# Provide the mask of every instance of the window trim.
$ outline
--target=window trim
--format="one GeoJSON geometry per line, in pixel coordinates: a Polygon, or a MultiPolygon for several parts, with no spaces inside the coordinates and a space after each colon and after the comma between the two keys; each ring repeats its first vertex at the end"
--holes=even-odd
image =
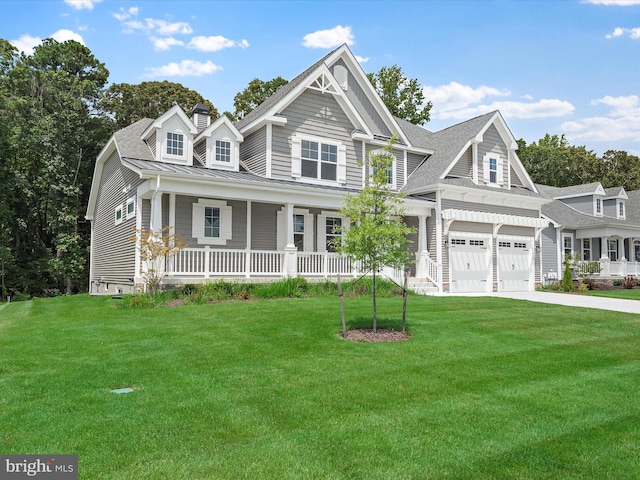
{"type": "Polygon", "coordinates": [[[561,244],[562,252],[562,260],[564,264],[565,255],[569,255],[573,256],[575,251],[575,247],[574,234],[572,233],[563,233],[562,236],[562,246],[561,244]],[[567,253],[566,240],[567,239],[571,240],[570,241],[570,253],[567,253]]]}
{"type": "Polygon", "coordinates": [[[618,240],[609,238],[608,240],[607,238],[607,257],[608,257],[610,261],[614,262],[618,260],[618,240]],[[611,246],[612,244],[616,246],[614,248],[612,251],[611,246]],[[613,256],[614,258],[611,257],[613,256]]]}
{"type": "Polygon", "coordinates": [[[136,217],[137,212],[136,201],[135,197],[129,197],[126,202],[126,206],[123,213],[127,215],[126,216],[127,220],[136,217]],[[129,206],[132,205],[133,207],[132,211],[133,212],[129,213],[129,206]]]}
{"type": "Polygon", "coordinates": [[[601,217],[603,216],[603,200],[601,197],[595,196],[594,199],[594,216],[601,217]]]}
{"type": "MultiPolygon", "coordinates": [[[[379,148],[368,152],[368,155],[387,154],[393,157],[393,161],[391,165],[390,170],[387,170],[387,179],[389,179],[389,173],[391,173],[391,181],[387,184],[392,190],[396,190],[397,178],[396,172],[398,161],[398,157],[393,152],[389,152],[379,148]]],[[[373,176],[373,169],[371,165],[369,165],[369,177],[373,176]]]]}
{"type": "Polygon", "coordinates": [[[116,225],[120,225],[124,220],[124,207],[122,203],[120,204],[115,206],[114,213],[115,226],[116,225]]]}
{"type": "Polygon", "coordinates": [[[341,186],[345,185],[347,181],[346,174],[346,166],[347,162],[346,153],[346,145],[339,140],[317,137],[306,135],[295,134],[292,138],[291,150],[292,154],[292,167],[291,172],[292,178],[299,182],[322,185],[335,186],[341,186]],[[302,176],[302,141],[314,142],[318,144],[318,156],[317,177],[302,176]],[[336,147],[337,160],[335,164],[336,166],[336,180],[321,179],[321,167],[323,163],[321,159],[322,144],[336,147]]]}
{"type": "Polygon", "coordinates": [[[222,165],[229,166],[233,164],[233,142],[228,139],[222,138],[213,139],[212,164],[218,164],[222,165]],[[218,160],[219,152],[219,146],[222,150],[222,146],[218,144],[224,143],[228,145],[228,160],[218,160]]]}
{"type": "Polygon", "coordinates": [[[582,241],[582,260],[587,261],[591,261],[592,253],[592,245],[591,238],[583,238],[582,241]],[[588,255],[585,253],[588,252],[588,255]]]}
{"type": "Polygon", "coordinates": [[[626,219],[626,206],[624,201],[622,200],[618,200],[617,203],[616,207],[617,213],[617,218],[620,219],[626,219]]]}
{"type": "Polygon", "coordinates": [[[163,151],[166,156],[170,158],[179,158],[181,159],[185,157],[185,153],[186,149],[185,144],[185,140],[186,136],[183,132],[172,130],[167,130],[165,137],[165,142],[163,151]],[[182,147],[181,146],[182,152],[180,153],[169,153],[169,142],[174,140],[170,140],[169,137],[170,135],[174,135],[182,137],[181,139],[182,147]]]}
{"type": "Polygon", "coordinates": [[[489,186],[498,187],[504,185],[504,168],[505,164],[504,159],[499,153],[491,152],[486,152],[483,157],[483,183],[489,186]],[[491,160],[495,160],[495,170],[491,169],[491,160]],[[491,174],[495,172],[495,181],[491,182],[491,174]]]}
{"type": "Polygon", "coordinates": [[[347,218],[340,215],[338,211],[322,211],[317,216],[317,252],[327,252],[326,245],[326,218],[340,218],[342,225],[342,230],[340,236],[344,239],[347,231],[349,228],[349,223],[347,218]]]}
{"type": "Polygon", "coordinates": [[[198,201],[193,203],[192,208],[192,238],[196,238],[199,245],[226,245],[232,238],[232,207],[228,205],[226,201],[210,199],[198,198],[198,201]],[[205,237],[205,212],[207,207],[216,208],[220,209],[220,216],[219,237],[205,237]]]}

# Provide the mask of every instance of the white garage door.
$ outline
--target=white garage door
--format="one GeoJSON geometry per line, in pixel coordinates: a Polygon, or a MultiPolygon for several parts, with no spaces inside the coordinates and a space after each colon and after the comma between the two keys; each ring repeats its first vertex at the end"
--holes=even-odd
{"type": "Polygon", "coordinates": [[[485,239],[455,238],[451,237],[449,247],[450,277],[450,289],[451,293],[475,292],[485,292],[489,291],[490,265],[490,248],[489,241],[485,239]]]}
{"type": "Polygon", "coordinates": [[[528,291],[533,290],[534,284],[532,276],[533,272],[533,258],[530,240],[515,240],[500,239],[498,243],[498,269],[499,291],[528,291]]]}

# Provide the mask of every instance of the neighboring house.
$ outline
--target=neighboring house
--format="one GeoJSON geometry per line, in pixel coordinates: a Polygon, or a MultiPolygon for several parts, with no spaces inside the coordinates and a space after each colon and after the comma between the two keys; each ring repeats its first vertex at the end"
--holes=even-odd
{"type": "Polygon", "coordinates": [[[577,257],[583,262],[599,262],[599,276],[623,276],[640,274],[640,191],[628,192],[622,187],[604,189],[600,183],[593,183],[562,188],[538,185],[539,192],[553,201],[542,207],[542,216],[550,221],[549,226],[543,230],[541,244],[543,261],[542,265],[543,277],[553,278],[561,276],[565,256],[577,257]]]}
{"type": "Polygon", "coordinates": [[[552,217],[543,217],[541,209],[554,202],[534,185],[516,154],[517,143],[499,112],[488,113],[435,133],[392,116],[376,93],[351,51],[344,45],[324,57],[235,124],[224,116],[212,122],[205,107],[197,105],[189,118],[177,105],[157,119],[143,119],[115,133],[97,158],[87,214],[91,224],[90,292],[95,294],[129,292],[142,285],[141,264],[136,243],[130,240],[134,229],[158,230],[168,225],[189,244],[169,263],[166,284],[181,284],[223,278],[260,280],[293,275],[317,279],[359,274],[357,267],[331,250],[335,226],[349,226],[338,212],[346,195],[359,192],[369,175],[362,162],[369,153],[381,149],[395,132],[398,138],[393,150],[395,161],[388,177],[392,190],[405,193],[406,223],[416,227],[411,246],[417,260],[410,270],[413,287],[424,291],[457,292],[482,292],[533,289],[546,270],[547,260],[542,258],[541,235],[552,217]]]}

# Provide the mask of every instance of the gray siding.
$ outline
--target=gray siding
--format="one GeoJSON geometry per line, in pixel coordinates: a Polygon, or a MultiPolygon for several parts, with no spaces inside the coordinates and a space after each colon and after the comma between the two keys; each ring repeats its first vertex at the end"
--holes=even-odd
{"type": "Polygon", "coordinates": [[[539,210],[534,210],[518,208],[506,206],[490,205],[483,205],[474,203],[450,200],[442,200],[442,209],[457,209],[493,213],[538,218],[539,214],[539,210]]]}
{"type": "Polygon", "coordinates": [[[557,267],[557,260],[558,262],[557,253],[557,235],[556,230],[552,225],[542,230],[541,237],[542,275],[547,274],[552,271],[558,276],[557,267]]]}
{"type": "Polygon", "coordinates": [[[416,154],[412,153],[407,153],[407,175],[411,175],[412,172],[422,163],[425,158],[425,155],[416,154]]]}
{"type": "Polygon", "coordinates": [[[346,146],[347,168],[347,188],[360,188],[362,183],[362,171],[358,163],[361,152],[361,145],[359,141],[357,150],[351,138],[351,132],[355,129],[333,97],[313,90],[307,90],[282,112],[287,119],[286,127],[273,127],[272,158],[272,177],[280,179],[291,179],[291,137],[296,133],[343,142],[346,146]]]}
{"type": "Polygon", "coordinates": [[[576,209],[577,210],[593,216],[594,210],[593,195],[589,195],[585,196],[573,198],[569,198],[561,199],[562,202],[576,209]]]}
{"type": "MultiPolygon", "coordinates": [[[[262,128],[248,136],[240,146],[240,159],[249,171],[261,176],[266,176],[266,127],[262,127],[262,128]]],[[[274,132],[280,127],[273,127],[274,132]]]]}
{"type": "MultiPolygon", "coordinates": [[[[193,204],[198,202],[198,197],[193,197],[178,195],[176,197],[176,231],[182,238],[189,247],[202,247],[192,235],[193,208],[193,204]]],[[[212,245],[211,248],[222,249],[242,249],[246,248],[246,217],[247,213],[246,202],[220,199],[215,200],[225,200],[228,206],[232,206],[232,238],[224,245],[212,245]]],[[[163,202],[163,218],[165,213],[164,200],[163,202]]]]}
{"type": "Polygon", "coordinates": [[[473,178],[473,168],[472,151],[470,147],[462,156],[449,172],[448,176],[454,177],[473,178]]]}
{"type": "Polygon", "coordinates": [[[482,164],[485,154],[490,153],[499,154],[503,159],[505,168],[503,168],[503,180],[506,184],[506,168],[508,156],[508,151],[506,146],[499,134],[495,126],[491,125],[484,134],[482,143],[479,144],[478,149],[478,171],[483,172],[483,164],[482,164]]]}
{"type": "Polygon", "coordinates": [[[524,186],[523,182],[522,181],[513,168],[514,167],[510,167],[511,183],[511,185],[516,186],[524,186]]]}
{"type": "Polygon", "coordinates": [[[252,234],[251,238],[253,250],[270,250],[272,251],[277,249],[277,212],[281,209],[282,205],[276,204],[252,203],[252,234]]]}
{"type": "Polygon", "coordinates": [[[156,137],[157,133],[155,131],[146,142],[152,152],[153,158],[157,158],[156,155],[156,137]]]}
{"type": "Polygon", "coordinates": [[[345,93],[349,100],[356,109],[367,125],[372,129],[374,134],[389,137],[393,134],[389,129],[370,101],[361,85],[357,82],[356,77],[352,75],[351,71],[347,68],[342,59],[340,59],[335,64],[330,67],[332,72],[335,65],[341,65],[348,69],[348,87],[345,93]]]}
{"type": "Polygon", "coordinates": [[[136,224],[135,218],[126,218],[126,201],[134,195],[140,180],[134,173],[122,166],[118,155],[116,151],[105,162],[98,192],[95,214],[92,250],[93,265],[93,276],[90,280],[99,280],[115,284],[130,284],[129,278],[133,277],[135,273],[135,243],[128,239],[133,235],[132,229],[136,224]],[[115,209],[117,205],[123,205],[123,222],[115,226],[115,209]],[[131,189],[126,193],[122,192],[127,185],[131,185],[131,189]]]}
{"type": "Polygon", "coordinates": [[[603,214],[606,216],[617,218],[617,204],[616,199],[606,199],[608,200],[603,200],[603,214]]]}

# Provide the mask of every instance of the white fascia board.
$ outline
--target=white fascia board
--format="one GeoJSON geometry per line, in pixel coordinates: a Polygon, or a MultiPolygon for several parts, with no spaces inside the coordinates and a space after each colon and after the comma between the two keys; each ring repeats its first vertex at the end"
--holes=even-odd
{"type": "Polygon", "coordinates": [[[194,144],[202,138],[207,137],[211,137],[214,132],[224,124],[233,134],[236,141],[241,142],[245,140],[242,134],[228,118],[224,115],[217,119],[201,132],[198,134],[194,140],[194,144]]]}
{"type": "Polygon", "coordinates": [[[102,149],[98,155],[95,165],[87,208],[85,218],[92,219],[94,215],[98,192],[104,164],[113,152],[117,150],[117,143],[114,136],[112,135],[108,142],[102,149]]]}
{"type": "Polygon", "coordinates": [[[406,145],[411,145],[411,143],[395,120],[393,116],[376,91],[367,76],[362,67],[349,48],[345,45],[337,50],[326,60],[326,64],[330,65],[336,62],[341,57],[350,67],[351,74],[359,74],[361,82],[358,82],[365,91],[366,96],[376,108],[382,119],[386,118],[392,133],[395,131],[406,145]]]}
{"type": "MultiPolygon", "coordinates": [[[[421,148],[409,145],[403,145],[397,143],[393,145],[393,148],[402,151],[406,151],[411,153],[415,153],[422,154],[426,156],[432,155],[436,150],[425,148],[421,148]]],[[[372,139],[364,139],[371,145],[386,146],[388,142],[382,140],[372,139]]]]}
{"type": "Polygon", "coordinates": [[[255,131],[256,131],[268,124],[279,126],[285,126],[287,123],[287,119],[284,117],[276,115],[269,115],[271,116],[262,117],[258,119],[254,122],[247,126],[242,128],[241,133],[247,136],[255,131]]]}
{"type": "Polygon", "coordinates": [[[498,189],[490,191],[489,190],[473,189],[461,186],[454,185],[438,184],[437,189],[443,199],[459,200],[483,205],[506,206],[512,206],[517,208],[538,209],[543,205],[551,202],[553,200],[540,197],[531,197],[519,195],[498,189]]]}
{"type": "Polygon", "coordinates": [[[545,219],[548,222],[552,224],[554,228],[558,228],[562,227],[562,224],[543,214],[541,214],[541,218],[545,219]]]}
{"type": "Polygon", "coordinates": [[[144,141],[153,131],[161,128],[163,123],[168,119],[176,114],[179,116],[182,121],[188,128],[191,134],[194,135],[198,132],[196,127],[179,105],[174,105],[174,106],[158,118],[142,133],[141,137],[144,141]]]}

